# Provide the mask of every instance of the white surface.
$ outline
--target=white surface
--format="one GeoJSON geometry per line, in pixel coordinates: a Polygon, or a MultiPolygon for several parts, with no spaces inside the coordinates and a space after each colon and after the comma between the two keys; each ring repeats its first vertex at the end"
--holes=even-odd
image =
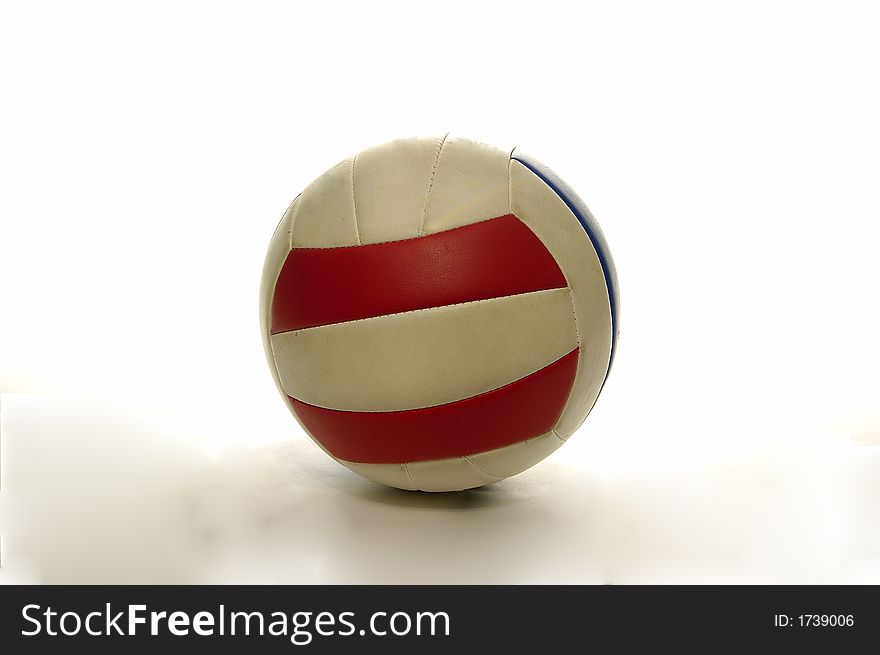
{"type": "Polygon", "coordinates": [[[154,3],[140,10],[115,3],[6,3],[0,15],[0,376],[2,581],[89,582],[289,581],[384,582],[880,582],[880,367],[877,245],[880,235],[877,14],[869,3],[741,3],[722,10],[700,3],[604,5],[483,3],[331,5],[154,3]],[[608,385],[583,429],[545,462],[526,474],[479,491],[432,497],[378,488],[335,464],[302,436],[278,397],[261,353],[256,295],[265,248],[280,216],[296,192],[327,167],[362,148],[395,136],[448,132],[501,144],[516,143],[545,161],[584,196],[606,233],[619,269],[623,308],[620,348],[608,385]]]}

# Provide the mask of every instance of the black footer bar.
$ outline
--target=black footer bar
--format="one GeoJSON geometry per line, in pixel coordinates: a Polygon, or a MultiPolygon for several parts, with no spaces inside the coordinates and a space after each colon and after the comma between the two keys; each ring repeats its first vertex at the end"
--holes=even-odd
{"type": "Polygon", "coordinates": [[[43,652],[87,648],[89,652],[192,652],[193,648],[231,647],[255,652],[340,652],[427,653],[488,648],[523,653],[533,649],[572,647],[589,651],[599,647],[644,648],[646,644],[705,652],[718,647],[791,646],[836,647],[876,644],[880,633],[876,587],[820,587],[504,586],[319,586],[113,587],[35,586],[0,588],[0,645],[11,645],[43,652]]]}

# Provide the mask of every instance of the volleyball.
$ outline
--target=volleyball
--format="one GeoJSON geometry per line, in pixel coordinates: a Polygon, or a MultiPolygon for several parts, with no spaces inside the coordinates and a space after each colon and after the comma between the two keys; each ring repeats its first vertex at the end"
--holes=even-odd
{"type": "Polygon", "coordinates": [[[527,154],[450,136],[403,139],[366,149],[331,168],[306,187],[287,209],[271,240],[264,265],[260,294],[261,327],[270,370],[286,403],[307,434],[334,460],[372,481],[407,490],[454,491],[493,483],[527,470],[564,444],[585,420],[599,395],[614,359],[619,324],[615,266],[600,228],[582,200],[555,173],[527,154]]]}

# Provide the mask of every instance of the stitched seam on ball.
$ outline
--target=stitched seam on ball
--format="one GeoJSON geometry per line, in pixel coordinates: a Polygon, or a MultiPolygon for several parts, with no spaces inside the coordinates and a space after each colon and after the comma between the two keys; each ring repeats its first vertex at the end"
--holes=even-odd
{"type": "Polygon", "coordinates": [[[449,133],[447,132],[441,140],[433,164],[425,199],[423,214],[418,233],[418,236],[423,236],[430,198],[436,175],[442,151],[449,133]]]}
{"type": "Polygon", "coordinates": [[[513,153],[517,147],[514,147],[509,154],[507,169],[507,184],[508,206],[508,212],[513,215],[512,202],[512,180],[511,169],[513,157],[513,153]]]}
{"type": "MultiPolygon", "coordinates": [[[[287,232],[288,249],[288,256],[293,247],[293,234],[294,228],[299,211],[302,204],[302,192],[294,200],[294,202],[299,201],[293,212],[287,232]]],[[[275,283],[277,285],[277,277],[275,283]]],[[[273,287],[273,295],[274,293],[274,285],[273,287]]],[[[282,263],[282,269],[283,267],[283,261],[282,263]]],[[[279,275],[280,273],[280,267],[279,269],[279,275]]]]}
{"type": "Polygon", "coordinates": [[[356,153],[352,159],[351,172],[352,194],[354,225],[356,233],[357,245],[360,246],[361,242],[359,231],[355,193],[355,167],[358,155],[356,153]]]}
{"type": "MultiPolygon", "coordinates": [[[[516,216],[513,211],[512,204],[512,176],[511,171],[513,156],[516,146],[510,152],[508,162],[508,208],[509,214],[516,216]]],[[[578,348],[580,349],[582,345],[578,324],[573,293],[573,290],[569,283],[568,288],[570,297],[572,313],[575,329],[578,348]]],[[[525,223],[521,218],[517,217],[521,222],[525,223]]],[[[526,224],[526,227],[532,228],[526,224]]]]}
{"type": "MultiPolygon", "coordinates": [[[[296,332],[302,332],[327,327],[334,325],[341,325],[365,322],[384,318],[434,310],[488,302],[512,298],[534,294],[542,294],[566,289],[571,290],[567,287],[555,287],[553,288],[537,290],[502,296],[429,307],[356,319],[323,324],[319,325],[271,333],[269,337],[296,332]]],[[[576,346],[580,347],[580,342],[577,330],[576,316],[575,318],[576,346]]]]}
{"type": "Polygon", "coordinates": [[[464,456],[464,459],[468,461],[472,466],[482,474],[497,481],[504,479],[504,477],[495,475],[490,473],[478,465],[468,456],[464,456]]]}
{"type": "Polygon", "coordinates": [[[469,227],[480,223],[498,219],[505,215],[500,216],[493,216],[474,221],[465,225],[459,226],[439,232],[414,236],[405,237],[388,241],[374,242],[365,244],[334,246],[319,247],[311,246],[305,247],[295,246],[294,249],[301,250],[329,250],[336,249],[355,248],[363,245],[367,246],[378,245],[382,245],[407,241],[434,236],[439,234],[469,227]]]}
{"type": "Polygon", "coordinates": [[[414,490],[419,490],[418,486],[415,482],[411,472],[407,463],[403,463],[402,465],[411,484],[414,490]]]}
{"type": "Polygon", "coordinates": [[[575,329],[578,348],[582,346],[581,338],[579,332],[578,324],[573,293],[571,286],[568,287],[568,288],[571,305],[572,315],[574,322],[575,329]]]}

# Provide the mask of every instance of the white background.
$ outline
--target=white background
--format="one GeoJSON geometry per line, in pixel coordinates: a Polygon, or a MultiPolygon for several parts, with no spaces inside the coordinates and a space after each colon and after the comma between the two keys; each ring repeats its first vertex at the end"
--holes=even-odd
{"type": "Polygon", "coordinates": [[[880,117],[878,14],[871,2],[667,3],[471,2],[149,2],[3,2],[0,18],[0,416],[2,423],[1,582],[880,582],[880,263],[880,117]],[[602,225],[617,263],[622,297],[622,332],[615,367],[593,414],[571,442],[535,470],[473,493],[432,496],[384,490],[335,465],[303,436],[278,396],[263,360],[256,296],[264,252],[278,219],[296,193],[323,170],[355,151],[388,138],[450,132],[507,147],[515,143],[542,159],[581,193],[602,225]]]}

